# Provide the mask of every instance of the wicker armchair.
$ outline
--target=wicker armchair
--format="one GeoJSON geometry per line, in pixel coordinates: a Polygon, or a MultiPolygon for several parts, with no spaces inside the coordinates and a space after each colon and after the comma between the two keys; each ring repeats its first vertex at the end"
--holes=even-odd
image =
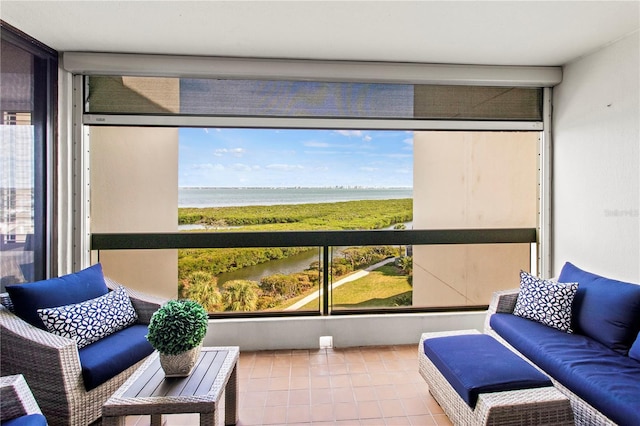
{"type": "MultiPolygon", "coordinates": [[[[100,418],[103,404],[135,370],[144,360],[131,367],[99,386],[89,391],[85,390],[77,346],[74,340],[52,334],[31,325],[11,313],[12,305],[7,293],[0,295],[1,366],[3,375],[23,374],[50,425],[70,425],[85,426],[100,418]]],[[[148,324],[152,314],[161,306],[165,300],[126,289],[137,312],[139,323],[148,324]]],[[[113,290],[120,284],[106,277],[106,285],[113,290]]]]}
{"type": "MultiPolygon", "coordinates": [[[[13,375],[11,376],[0,377],[0,424],[23,416],[38,414],[43,415],[30,389],[22,375],[13,375]]],[[[46,420],[41,417],[43,424],[46,424],[46,420]]]]}

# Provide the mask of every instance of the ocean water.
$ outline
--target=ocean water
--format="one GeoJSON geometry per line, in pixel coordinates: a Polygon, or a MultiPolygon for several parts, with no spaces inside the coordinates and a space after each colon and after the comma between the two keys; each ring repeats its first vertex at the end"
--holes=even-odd
{"type": "Polygon", "coordinates": [[[181,187],[178,192],[178,207],[221,207],[259,205],[298,204],[348,201],[413,198],[412,188],[248,188],[244,187],[234,188],[203,188],[181,187]]]}

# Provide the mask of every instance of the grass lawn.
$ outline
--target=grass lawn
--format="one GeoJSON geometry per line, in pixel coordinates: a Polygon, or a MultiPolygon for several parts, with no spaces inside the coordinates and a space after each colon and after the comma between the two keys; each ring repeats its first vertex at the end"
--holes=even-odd
{"type": "MultiPolygon", "coordinates": [[[[333,290],[333,309],[345,308],[392,307],[396,306],[394,299],[399,296],[404,295],[409,298],[412,293],[412,288],[406,275],[401,275],[401,271],[391,262],[371,272],[366,276],[351,282],[346,283],[333,290]]],[[[304,306],[302,309],[313,309],[317,307],[317,299],[311,303],[304,306]]]]}

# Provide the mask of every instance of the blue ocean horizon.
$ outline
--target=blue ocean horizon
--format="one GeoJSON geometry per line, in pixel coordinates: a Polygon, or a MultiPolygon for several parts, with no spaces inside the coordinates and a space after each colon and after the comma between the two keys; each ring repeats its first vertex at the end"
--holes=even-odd
{"type": "Polygon", "coordinates": [[[205,187],[178,187],[178,207],[232,207],[260,205],[303,204],[365,200],[379,200],[413,198],[413,189],[405,187],[396,188],[376,187],[343,187],[205,187]]]}

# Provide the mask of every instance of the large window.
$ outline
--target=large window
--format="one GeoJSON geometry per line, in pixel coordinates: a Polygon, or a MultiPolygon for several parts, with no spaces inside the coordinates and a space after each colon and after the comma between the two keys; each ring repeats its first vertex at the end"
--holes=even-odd
{"type": "MultiPolygon", "coordinates": [[[[535,229],[538,221],[538,164],[540,140],[539,132],[380,131],[190,128],[170,129],[91,127],[92,228],[94,233],[197,232],[220,236],[230,233],[274,233],[290,231],[417,230],[535,229]]],[[[183,248],[179,250],[100,250],[99,259],[112,276],[122,272],[121,281],[131,281],[124,271],[128,268],[151,283],[153,291],[200,300],[212,313],[255,312],[326,312],[477,307],[487,305],[493,291],[513,287],[519,270],[536,271],[536,246],[531,241],[496,244],[388,244],[363,245],[345,243],[331,246],[329,252],[302,240],[298,246],[272,247],[273,237],[263,234],[253,247],[235,247],[233,239],[223,248],[183,248]],[[329,307],[321,305],[325,274],[328,282],[329,307]],[[327,267],[322,263],[325,254],[331,258],[327,267]]]]}
{"type": "Polygon", "coordinates": [[[52,240],[51,225],[51,205],[48,201],[53,182],[47,178],[50,154],[55,128],[57,53],[33,41],[2,23],[0,107],[0,264],[2,291],[5,285],[42,279],[46,277],[53,262],[49,248],[52,240]]]}
{"type": "Polygon", "coordinates": [[[477,308],[488,305],[491,292],[515,286],[519,270],[535,271],[539,262],[535,235],[540,221],[540,156],[542,152],[542,88],[359,83],[197,79],[91,76],[82,87],[88,89],[84,110],[90,143],[91,233],[99,236],[91,256],[102,262],[108,274],[124,282],[135,281],[169,297],[189,297],[201,300],[212,313],[254,312],[349,313],[354,311],[477,308]],[[498,235],[512,231],[525,230],[525,236],[476,239],[479,234],[498,235]],[[352,234],[355,230],[383,232],[392,236],[352,234]],[[174,235],[195,233],[199,237],[189,241],[174,235]],[[434,240],[427,232],[440,232],[434,240]]]}

